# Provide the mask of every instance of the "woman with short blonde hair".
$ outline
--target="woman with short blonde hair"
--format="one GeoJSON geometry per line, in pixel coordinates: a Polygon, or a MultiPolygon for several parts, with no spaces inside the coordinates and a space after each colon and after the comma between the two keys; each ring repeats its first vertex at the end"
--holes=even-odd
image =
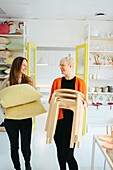
{"type": "MultiPolygon", "coordinates": [[[[54,138],[55,143],[57,148],[57,155],[60,168],[60,170],[66,170],[66,163],[68,163],[69,169],[72,170],[78,170],[78,165],[76,160],[74,157],[74,148],[71,148],[69,147],[70,143],[71,133],[73,117],[73,112],[70,110],[64,109],[60,109],[59,112],[57,124],[55,133],[54,138]]],[[[70,56],[67,57],[61,59],[59,65],[60,65],[61,73],[65,76],[61,77],[60,77],[54,80],[52,85],[50,98],[49,101],[50,102],[53,94],[55,90],[64,88],[76,90],[83,93],[85,97],[84,98],[84,103],[83,101],[84,107],[85,110],[87,106],[86,93],[86,86],[85,81],[73,75],[74,63],[74,59],[70,56]]],[[[74,146],[75,148],[75,145],[74,146]]]]}

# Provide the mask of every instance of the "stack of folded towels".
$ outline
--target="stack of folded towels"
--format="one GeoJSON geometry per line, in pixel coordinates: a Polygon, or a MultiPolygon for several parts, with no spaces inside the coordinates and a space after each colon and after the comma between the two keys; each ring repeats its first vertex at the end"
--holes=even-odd
{"type": "Polygon", "coordinates": [[[8,66],[4,65],[1,65],[0,68],[0,78],[5,78],[9,77],[9,75],[7,71],[9,70],[8,66]]]}
{"type": "Polygon", "coordinates": [[[5,50],[6,49],[6,45],[10,43],[10,39],[9,39],[5,37],[0,37],[0,50],[5,50]]]}
{"type": "Polygon", "coordinates": [[[5,118],[10,119],[24,119],[33,117],[47,112],[43,106],[40,101],[40,99],[42,96],[42,94],[40,93],[30,85],[28,84],[16,84],[18,85],[13,85],[5,88],[1,90],[0,91],[0,103],[5,109],[5,118]]]}

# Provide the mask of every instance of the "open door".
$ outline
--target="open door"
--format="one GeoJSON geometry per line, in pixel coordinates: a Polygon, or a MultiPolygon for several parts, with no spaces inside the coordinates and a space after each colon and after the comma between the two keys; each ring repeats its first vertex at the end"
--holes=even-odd
{"type": "MultiPolygon", "coordinates": [[[[36,45],[33,44],[29,42],[27,42],[27,56],[28,64],[27,75],[31,77],[32,77],[33,81],[34,80],[36,86],[36,45]]],[[[36,117],[34,117],[34,121],[32,126],[32,130],[34,130],[36,126],[36,117]]]]}
{"type": "MultiPolygon", "coordinates": [[[[81,44],[83,45],[76,46],[76,67],[75,74],[76,76],[82,78],[85,82],[87,87],[87,80],[88,76],[87,78],[88,72],[88,45],[87,43],[85,44],[81,44]]],[[[85,135],[86,123],[86,109],[84,112],[84,116],[83,129],[82,134],[85,135]]]]}

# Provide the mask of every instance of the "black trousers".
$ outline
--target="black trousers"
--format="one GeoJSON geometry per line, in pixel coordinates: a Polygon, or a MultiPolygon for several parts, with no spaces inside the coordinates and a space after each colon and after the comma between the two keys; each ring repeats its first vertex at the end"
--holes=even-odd
{"type": "Polygon", "coordinates": [[[19,144],[19,133],[20,131],[21,141],[21,149],[24,159],[26,163],[30,161],[31,152],[30,143],[31,145],[31,140],[32,124],[32,118],[27,119],[19,120],[5,119],[5,128],[8,135],[10,141],[11,155],[12,161],[14,165],[14,168],[18,170],[20,169],[19,152],[18,154],[19,144]]]}
{"type": "MultiPolygon", "coordinates": [[[[64,118],[60,120],[58,120],[56,130],[54,137],[54,139],[57,149],[57,155],[60,168],[60,170],[66,170],[66,162],[68,165],[70,170],[78,170],[78,167],[77,162],[74,157],[74,148],[70,148],[69,145],[70,147],[71,130],[72,128],[73,112],[68,110],[64,110],[63,108],[63,112],[64,118]]],[[[75,148],[75,145],[74,146],[75,148]]]]}

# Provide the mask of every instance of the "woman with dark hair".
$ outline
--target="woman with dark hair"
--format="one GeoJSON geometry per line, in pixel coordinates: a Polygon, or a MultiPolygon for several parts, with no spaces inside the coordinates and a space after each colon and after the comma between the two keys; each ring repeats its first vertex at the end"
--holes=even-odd
{"type": "MultiPolygon", "coordinates": [[[[31,147],[30,149],[31,141],[32,123],[32,118],[28,118],[28,119],[17,120],[9,119],[5,119],[4,124],[5,122],[5,128],[9,138],[11,150],[11,155],[12,161],[16,170],[21,170],[21,166],[20,165],[18,149],[19,149],[19,132],[21,136],[21,149],[25,162],[25,164],[26,170],[31,170],[30,160],[31,154],[31,147]]],[[[3,81],[2,85],[2,89],[3,88],[13,85],[26,83],[29,84],[35,88],[34,82],[33,82],[32,78],[26,75],[27,68],[28,64],[27,59],[23,57],[18,57],[14,59],[14,60],[11,67],[9,78],[3,81]]]]}

